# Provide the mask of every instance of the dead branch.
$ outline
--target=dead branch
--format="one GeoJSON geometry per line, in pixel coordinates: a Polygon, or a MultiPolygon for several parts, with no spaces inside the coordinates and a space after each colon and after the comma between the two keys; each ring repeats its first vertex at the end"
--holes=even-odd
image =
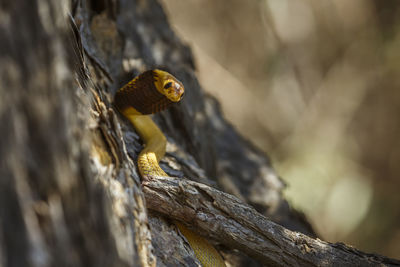
{"type": "Polygon", "coordinates": [[[265,264],[277,266],[400,266],[400,261],[391,259],[378,255],[365,253],[340,243],[335,244],[312,238],[300,233],[291,231],[269,220],[254,209],[237,198],[206,185],[191,181],[172,177],[155,177],[142,183],[148,208],[152,209],[169,217],[183,222],[200,234],[211,237],[229,247],[238,249],[259,260],[265,264]]]}

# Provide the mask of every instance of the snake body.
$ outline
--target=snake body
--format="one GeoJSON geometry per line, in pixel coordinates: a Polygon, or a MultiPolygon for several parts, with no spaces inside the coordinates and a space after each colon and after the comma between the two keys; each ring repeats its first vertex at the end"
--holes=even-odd
{"type": "MultiPolygon", "coordinates": [[[[183,84],[173,76],[167,72],[156,69],[147,71],[138,76],[117,91],[114,100],[115,105],[120,112],[131,122],[139,134],[145,144],[145,148],[140,153],[138,157],[138,169],[143,179],[147,176],[168,176],[160,167],[158,163],[165,154],[166,144],[167,140],[162,132],[148,115],[164,110],[172,104],[180,101],[184,92],[183,84]]],[[[207,267],[216,266],[225,266],[224,260],[214,247],[202,237],[190,230],[179,222],[173,221],[188,241],[196,256],[203,266],[207,267]]]]}

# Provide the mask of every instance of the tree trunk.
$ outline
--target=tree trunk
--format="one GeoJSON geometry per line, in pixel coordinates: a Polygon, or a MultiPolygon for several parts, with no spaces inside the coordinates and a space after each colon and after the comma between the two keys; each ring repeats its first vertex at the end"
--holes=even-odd
{"type": "MultiPolygon", "coordinates": [[[[0,123],[0,266],[195,266],[199,263],[184,238],[179,234],[169,218],[179,219],[214,240],[228,262],[235,266],[268,264],[285,265],[292,263],[299,265],[333,265],[334,261],[318,261],[323,245],[301,250],[294,249],[299,239],[288,239],[296,230],[315,238],[315,233],[301,214],[290,208],[281,193],[284,185],[272,168],[267,157],[240,136],[224,119],[215,100],[204,94],[197,80],[190,49],[181,42],[170,28],[162,8],[156,0],[110,0],[34,1],[15,0],[1,4],[0,29],[0,123]],[[216,201],[232,201],[245,210],[251,209],[252,216],[246,215],[246,223],[241,222],[241,228],[255,230],[254,235],[263,235],[264,228],[254,229],[254,219],[261,220],[264,227],[278,227],[279,233],[267,237],[279,245],[286,258],[274,260],[276,248],[264,242],[261,253],[251,235],[245,238],[247,246],[228,237],[225,227],[230,227],[227,221],[217,219],[218,231],[213,232],[209,224],[198,223],[198,215],[191,218],[196,221],[185,221],[185,217],[165,213],[154,205],[150,182],[146,181],[146,199],[153,212],[148,212],[140,178],[137,171],[135,161],[142,147],[140,139],[128,122],[114,110],[112,103],[113,95],[119,87],[141,72],[156,67],[168,70],[184,83],[186,90],[184,101],[154,118],[168,138],[167,155],[160,165],[170,176],[180,177],[183,184],[189,183],[185,178],[216,187],[235,196],[228,195],[206,186],[202,190],[213,192],[216,201]],[[258,212],[245,204],[252,204],[258,212]],[[250,257],[234,249],[247,253],[250,257]]],[[[356,263],[399,265],[397,261],[356,251],[361,255],[356,263]]],[[[241,212],[237,210],[229,218],[239,227],[241,212]]],[[[356,250],[336,243],[341,249],[333,250],[334,256],[340,257],[343,250],[356,250]]],[[[174,207],[171,199],[163,198],[159,207],[174,207]]],[[[302,240],[308,244],[320,244],[318,240],[301,235],[302,240]]],[[[159,192],[170,187],[160,184],[159,192]]],[[[206,209],[204,215],[212,210],[206,209]]]]}

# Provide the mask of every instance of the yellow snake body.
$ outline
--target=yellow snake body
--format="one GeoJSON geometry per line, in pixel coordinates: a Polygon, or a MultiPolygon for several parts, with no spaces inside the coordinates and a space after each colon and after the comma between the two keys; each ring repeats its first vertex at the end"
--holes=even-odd
{"type": "MultiPolygon", "coordinates": [[[[166,137],[148,115],[165,109],[172,104],[179,101],[182,97],[184,92],[184,87],[176,78],[167,72],[155,69],[147,71],[143,73],[118,90],[115,96],[114,102],[119,111],[131,122],[141,137],[145,144],[145,148],[140,153],[138,159],[138,166],[140,174],[143,178],[150,175],[155,176],[168,176],[160,167],[158,163],[165,154],[166,144],[166,137]]],[[[207,267],[216,266],[226,266],[221,256],[213,246],[202,237],[191,231],[181,223],[174,221],[178,228],[188,241],[196,256],[203,266],[207,267]]]]}

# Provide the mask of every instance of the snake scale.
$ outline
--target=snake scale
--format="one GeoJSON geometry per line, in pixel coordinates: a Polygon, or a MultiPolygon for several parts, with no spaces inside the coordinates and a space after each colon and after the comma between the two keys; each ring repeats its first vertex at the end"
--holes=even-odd
{"type": "MultiPolygon", "coordinates": [[[[119,89],[114,98],[114,103],[117,108],[132,124],[144,142],[145,147],[139,154],[137,163],[140,174],[144,180],[148,176],[168,176],[160,167],[158,163],[165,154],[167,140],[162,132],[148,115],[158,112],[167,108],[172,104],[180,101],[184,93],[184,85],[170,73],[156,69],[144,72],[119,89]]],[[[214,247],[202,237],[188,229],[178,221],[174,221],[175,224],[188,241],[196,256],[202,265],[206,267],[213,266],[225,266],[224,260],[214,247]]]]}

